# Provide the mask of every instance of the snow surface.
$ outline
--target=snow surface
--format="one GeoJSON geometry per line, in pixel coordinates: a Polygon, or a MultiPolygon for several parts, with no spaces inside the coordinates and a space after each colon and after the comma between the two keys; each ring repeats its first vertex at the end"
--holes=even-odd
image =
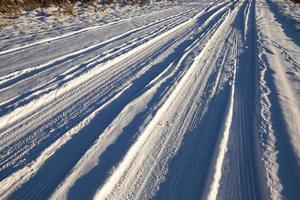
{"type": "Polygon", "coordinates": [[[300,30],[300,6],[289,1],[269,0],[231,0],[152,3],[143,7],[131,6],[110,8],[105,12],[83,12],[76,16],[49,16],[38,13],[24,14],[0,29],[0,199],[158,199],[214,199],[298,199],[300,180],[300,30]]]}

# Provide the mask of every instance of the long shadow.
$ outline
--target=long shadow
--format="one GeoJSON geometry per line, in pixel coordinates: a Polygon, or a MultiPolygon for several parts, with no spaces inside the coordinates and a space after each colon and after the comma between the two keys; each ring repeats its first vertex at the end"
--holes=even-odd
{"type": "Polygon", "coordinates": [[[153,199],[157,200],[166,199],[199,199],[203,194],[209,175],[209,171],[214,155],[223,120],[228,99],[229,89],[227,85],[221,92],[216,96],[207,104],[208,110],[200,120],[196,119],[201,116],[204,108],[198,110],[195,116],[195,124],[188,129],[185,134],[180,148],[176,154],[168,164],[168,172],[164,182],[160,185],[160,189],[153,199]]]}
{"type": "MultiPolygon", "coordinates": [[[[56,121],[57,118],[61,118],[61,114],[65,112],[67,110],[63,110],[59,113],[52,117],[53,118],[49,121],[54,121],[55,122],[52,126],[44,128],[43,124],[36,128],[35,130],[43,129],[44,130],[42,131],[47,133],[51,131],[51,128],[55,128],[60,127],[55,133],[52,133],[50,138],[39,143],[38,148],[33,149],[29,151],[26,155],[26,163],[23,163],[17,166],[14,166],[3,169],[0,173],[0,180],[2,180],[8,176],[13,172],[23,167],[28,162],[33,160],[48,146],[60,136],[73,127],[91,113],[98,107],[101,106],[98,102],[96,102],[92,105],[89,104],[89,106],[85,108],[76,108],[78,112],[80,112],[81,113],[79,117],[73,118],[72,114],[68,113],[68,117],[72,118],[72,121],[69,121],[68,124],[63,124],[59,121],[56,121]]],[[[145,61],[141,61],[137,64],[135,65],[138,67],[133,68],[130,74],[134,74],[138,72],[142,67],[148,65],[146,64],[150,64],[151,60],[147,60],[145,61]]],[[[170,43],[163,48],[153,54],[153,57],[157,57],[159,54],[163,53],[165,49],[171,45],[170,43]]],[[[80,100],[73,102],[73,105],[77,105],[80,100]]],[[[110,97],[114,95],[115,94],[109,94],[110,97]]],[[[1,162],[2,162],[4,158],[1,158],[1,162]]],[[[33,135],[34,131],[34,129],[32,133],[33,135]]],[[[99,102],[101,102],[100,99],[99,102]]]]}
{"type": "MultiPolygon", "coordinates": [[[[85,117],[93,111],[90,108],[89,111],[84,111],[81,115],[81,116],[74,119],[67,125],[62,126],[61,124],[56,126],[59,126],[60,128],[55,134],[51,134],[51,138],[49,140],[41,142],[39,145],[39,150],[30,151],[26,157],[26,159],[27,161],[32,160],[38,156],[40,152],[50,144],[62,134],[64,133],[72,127],[77,123],[78,123],[85,117]]],[[[27,163],[23,163],[17,167],[8,167],[1,171],[0,176],[0,180],[1,180],[7,177],[12,172],[19,169],[20,168],[27,163]]],[[[139,68],[137,68],[132,71],[132,74],[137,73],[139,68]]],[[[1,112],[7,112],[10,110],[8,109],[2,109],[1,107],[1,112]]],[[[163,49],[159,51],[158,50],[157,55],[158,55],[163,52],[163,49]]],[[[50,130],[50,128],[46,129],[44,129],[45,132],[49,132],[50,130]]],[[[61,114],[62,113],[60,113],[53,117],[53,119],[61,114]]],[[[83,67],[87,65],[88,65],[88,63],[86,64],[82,64],[81,66],[83,67]]],[[[94,63],[92,67],[96,65],[98,63],[94,63]]],[[[100,106],[95,104],[93,107],[100,106]]],[[[149,63],[147,62],[146,62],[142,64],[149,63]]],[[[63,82],[59,83],[62,84],[62,83],[63,82]]],[[[22,97],[24,97],[23,94],[22,97]]]]}
{"type": "Polygon", "coordinates": [[[300,32],[290,23],[292,22],[287,21],[281,13],[280,15],[280,10],[279,5],[274,2],[271,0],[266,0],[268,4],[270,9],[273,13],[276,20],[281,26],[283,30],[286,35],[287,36],[292,39],[292,41],[296,43],[299,47],[300,45],[300,36],[299,38],[300,32]]]}
{"type": "MultiPolygon", "coordinates": [[[[219,95],[214,98],[212,102],[208,105],[209,111],[200,122],[197,122],[196,126],[186,134],[181,147],[179,151],[169,164],[167,177],[165,182],[161,185],[158,193],[154,199],[160,200],[160,199],[199,199],[203,194],[206,183],[209,178],[208,174],[216,147],[224,116],[228,98],[228,88],[225,88],[219,95]],[[172,198],[168,195],[174,196],[172,198]]],[[[240,70],[243,70],[243,74],[249,76],[248,71],[250,74],[250,79],[245,81],[250,89],[249,93],[250,97],[253,93],[253,86],[249,83],[253,83],[253,74],[254,68],[244,71],[243,62],[249,56],[249,52],[244,52],[239,57],[239,66],[241,66],[240,70]]],[[[233,25],[234,28],[244,33],[242,26],[243,24],[243,13],[246,3],[242,8],[241,8],[233,25]]],[[[241,148],[251,151],[253,141],[251,132],[251,128],[244,133],[243,143],[247,146],[241,148]]],[[[243,169],[250,171],[249,166],[253,166],[254,160],[254,152],[249,155],[245,153],[240,156],[245,156],[245,160],[243,164],[243,169]]],[[[247,118],[251,119],[249,125],[253,119],[251,115],[250,107],[247,107],[247,118]]],[[[252,197],[256,199],[259,194],[259,189],[255,188],[255,192],[252,197]]],[[[241,182],[245,185],[250,185],[252,184],[242,177],[241,182]]],[[[245,194],[244,187],[240,188],[241,193],[245,194]]],[[[246,107],[251,100],[251,98],[245,102],[246,107]]],[[[255,174],[253,182],[257,183],[256,176],[255,174]]],[[[255,66],[250,64],[249,62],[248,67],[255,66]]],[[[245,77],[241,76],[240,81],[245,77]]],[[[254,53],[250,58],[254,57],[254,53]]]]}
{"type": "MultiPolygon", "coordinates": [[[[127,152],[129,148],[135,140],[134,139],[139,130],[149,113],[153,114],[151,108],[155,106],[168,89],[168,86],[174,83],[176,77],[183,71],[185,67],[181,66],[171,79],[170,78],[159,87],[151,100],[147,105],[148,109],[137,115],[134,118],[128,126],[124,128],[122,132],[116,141],[111,145],[107,149],[99,158],[99,164],[95,167],[87,174],[80,178],[70,190],[68,196],[69,199],[92,199],[93,196],[98,188],[104,183],[105,179],[108,175],[110,169],[120,161],[121,161],[127,152]]],[[[178,61],[179,57],[175,59],[178,61]]]]}
{"type": "MultiPolygon", "coordinates": [[[[278,152],[277,156],[278,160],[279,167],[278,171],[278,175],[283,187],[283,191],[282,192],[285,199],[298,199],[299,194],[300,176],[300,167],[298,163],[298,158],[293,149],[293,147],[287,126],[285,122],[286,120],[283,113],[278,97],[278,91],[275,85],[275,81],[273,76],[274,72],[272,69],[268,68],[266,75],[266,80],[270,89],[269,97],[272,104],[271,109],[270,107],[271,113],[272,125],[275,133],[276,141],[276,145],[278,152]]],[[[283,22],[283,17],[280,13],[279,6],[275,3],[270,0],[267,0],[270,8],[273,12],[276,19],[281,25],[286,35],[290,37],[298,45],[300,45],[299,31],[293,31],[293,27],[289,24],[283,22]]],[[[266,57],[262,58],[267,61],[266,57]]]]}
{"type": "MultiPolygon", "coordinates": [[[[53,116],[49,121],[53,121],[53,124],[50,124],[50,126],[45,126],[43,123],[27,134],[29,135],[34,134],[38,129],[40,132],[39,134],[49,135],[49,133],[55,128],[55,132],[51,133],[51,136],[46,136],[46,138],[39,142],[36,148],[30,150],[22,159],[26,159],[27,163],[22,163],[17,166],[10,166],[0,171],[0,180],[2,180],[8,176],[13,172],[18,170],[28,163],[37,158],[43,150],[49,146],[53,142],[62,135],[71,129],[75,126],[86,117],[99,107],[104,104],[108,100],[103,100],[103,95],[97,97],[97,101],[89,101],[92,97],[89,95],[82,97],[87,101],[84,107],[80,106],[83,101],[80,99],[76,101],[69,107],[61,111],[53,116]],[[71,119],[69,120],[56,120],[61,118],[63,114],[65,118],[71,119]],[[81,113],[77,114],[73,112],[81,113]]],[[[118,92],[114,91],[108,94],[106,91],[105,96],[108,99],[113,97],[118,92]]],[[[140,68],[135,68],[131,72],[131,74],[135,74],[139,72],[140,68]]],[[[7,158],[3,156],[0,160],[1,160],[1,167],[5,165],[2,161],[7,158]]],[[[100,92],[102,91],[100,87],[95,89],[100,92]]],[[[146,65],[149,62],[145,62],[146,65]]]]}
{"type": "MultiPolygon", "coordinates": [[[[109,174],[109,170],[120,162],[125,155],[127,151],[134,141],[134,137],[135,138],[140,126],[142,125],[145,119],[151,111],[151,108],[157,103],[167,90],[169,85],[174,83],[177,79],[176,78],[183,71],[186,66],[189,66],[190,63],[186,63],[183,65],[181,65],[174,75],[161,85],[157,90],[154,96],[146,107],[150,108],[138,114],[128,126],[124,128],[122,132],[116,141],[111,145],[107,149],[99,158],[98,165],[95,167],[88,173],[80,178],[74,185],[70,190],[68,194],[68,198],[73,199],[91,199],[95,193],[97,189],[104,183],[105,179],[109,174]]],[[[164,61],[160,65],[166,66],[170,63],[177,63],[181,58],[187,48],[198,38],[199,38],[202,32],[198,32],[192,39],[186,41],[174,50],[174,52],[164,61]]],[[[187,61],[191,63],[191,60],[187,61]]]]}
{"type": "MultiPolygon", "coordinates": [[[[57,186],[57,184],[61,182],[76,163],[92,145],[94,142],[105,129],[114,119],[128,103],[135,99],[144,89],[147,84],[148,84],[164,70],[166,66],[178,59],[182,56],[185,50],[196,38],[200,36],[200,32],[192,39],[185,41],[181,44],[164,60],[162,62],[155,65],[138,79],[133,82],[131,87],[126,90],[122,95],[105,108],[91,121],[89,125],[85,127],[66,144],[61,147],[55,154],[50,157],[40,169],[37,174],[9,197],[9,199],[45,199],[54,191],[57,186]]],[[[118,156],[114,155],[114,163],[109,163],[111,167],[121,159],[122,155],[118,156]]],[[[184,38],[184,35],[180,36],[184,38]]]]}
{"type": "MultiPolygon", "coordinates": [[[[44,132],[49,132],[52,126],[53,127],[60,127],[56,132],[51,134],[51,138],[49,138],[39,143],[38,148],[33,149],[29,151],[26,155],[26,160],[27,162],[14,167],[9,167],[1,171],[0,176],[1,179],[3,179],[10,175],[12,172],[17,170],[23,167],[28,162],[33,160],[38,157],[41,152],[54,141],[64,133],[69,130],[73,127],[92,112],[95,109],[90,109],[78,108],[79,111],[83,113],[79,117],[73,118],[72,116],[72,121],[69,121],[68,124],[61,124],[59,120],[58,123],[55,119],[61,115],[64,111],[61,112],[56,115],[52,118],[54,122],[54,124],[50,127],[46,128],[46,129],[41,127],[44,125],[42,125],[36,129],[42,128],[44,132]]],[[[213,12],[218,8],[214,8],[214,9],[208,12],[204,15],[199,17],[197,21],[200,25],[201,24],[211,15],[209,14],[213,12]]],[[[144,61],[139,61],[136,68],[139,69],[148,64],[150,64],[151,60],[152,59],[144,61]]],[[[161,54],[170,46],[171,46],[171,43],[153,54],[153,58],[154,58],[161,54]]],[[[88,106],[95,108],[100,105],[96,104],[88,106]]],[[[133,73],[138,73],[136,69],[135,72],[133,70],[133,73]]],[[[200,37],[200,32],[196,37],[200,37]]],[[[211,22],[210,26],[214,23],[212,22],[211,22]]],[[[78,103],[79,102],[74,102],[74,104],[78,103]]]]}
{"type": "MultiPolygon", "coordinates": [[[[168,199],[199,199],[203,195],[205,187],[210,176],[209,173],[214,157],[214,152],[215,152],[218,139],[225,115],[225,109],[228,102],[229,92],[228,84],[207,104],[208,110],[201,120],[196,120],[194,125],[186,132],[180,148],[178,152],[168,165],[168,173],[164,182],[160,185],[160,189],[154,198],[155,200],[168,199]]],[[[199,109],[196,116],[202,114],[203,110],[199,109]]],[[[214,81],[214,77],[211,77],[209,82],[214,81]]],[[[234,4],[229,8],[234,9],[234,4]]],[[[209,90],[205,91],[209,93],[209,90]]]]}
{"type": "MultiPolygon", "coordinates": [[[[26,157],[26,161],[28,162],[35,159],[42,151],[60,136],[64,133],[69,130],[83,119],[95,109],[90,109],[100,106],[99,104],[92,104],[94,105],[90,106],[88,110],[79,111],[83,113],[82,114],[71,121],[66,125],[56,125],[60,127],[60,129],[59,130],[54,133],[56,134],[51,134],[51,138],[50,138],[45,141],[40,142],[38,146],[39,147],[38,149],[34,149],[27,153],[26,157]]],[[[26,163],[25,163],[20,164],[20,165],[3,169],[0,174],[0,180],[2,180],[8,176],[13,172],[23,167],[26,163]]],[[[89,68],[93,67],[100,63],[107,61],[110,58],[105,58],[93,64],[85,63],[79,66],[85,68],[85,65],[89,68]]],[[[142,62],[139,67],[134,69],[131,73],[131,74],[138,73],[138,69],[139,69],[143,66],[141,65],[145,65],[150,62],[149,61],[145,62],[142,62]]],[[[166,47],[156,52],[154,56],[164,52],[164,50],[168,45],[166,47]]],[[[51,127],[57,127],[54,125],[49,128],[45,129],[44,128],[44,132],[49,132],[51,129],[51,127]]],[[[12,108],[3,109],[0,107],[2,112],[7,112],[12,108]]],[[[53,121],[55,121],[54,119],[58,117],[63,111],[62,112],[53,117],[53,121]]],[[[67,81],[68,80],[64,80],[64,81],[59,83],[60,85],[67,81]]],[[[27,99],[23,102],[21,102],[21,104],[26,103],[28,99],[27,99]]],[[[79,76],[79,74],[76,74],[75,77],[79,76]]],[[[135,47],[139,44],[134,44],[135,47]]],[[[111,97],[114,94],[110,94],[111,97]]],[[[68,74],[65,75],[69,75],[69,72],[68,74]]],[[[42,93],[38,94],[41,95],[42,93]]],[[[23,94],[22,97],[24,97],[23,94]]],[[[83,70],[86,71],[85,69],[83,70]]],[[[48,92],[50,91],[45,91],[48,92]]]]}
{"type": "MultiPolygon", "coordinates": [[[[255,9],[256,0],[250,1],[242,6],[237,15],[236,19],[233,24],[233,28],[237,31],[239,31],[241,36],[240,40],[244,43],[243,50],[238,53],[237,61],[235,103],[235,111],[233,114],[233,118],[231,130],[235,135],[234,142],[237,143],[238,156],[232,155],[233,160],[228,161],[233,162],[232,167],[239,170],[233,172],[235,177],[239,177],[237,178],[239,188],[233,188],[233,192],[237,192],[236,195],[240,195],[241,199],[261,199],[261,189],[259,184],[258,169],[256,164],[257,160],[255,148],[254,118],[255,114],[255,108],[253,102],[255,102],[255,73],[256,51],[255,53],[256,45],[256,32],[255,9]],[[247,8],[248,4],[249,6],[249,19],[244,14],[247,8]],[[239,159],[237,163],[235,159],[239,159]]],[[[240,44],[238,44],[238,51],[240,47],[240,44]]],[[[224,192],[226,189],[224,186],[224,192]]]]}
{"type": "MultiPolygon", "coordinates": [[[[193,42],[203,34],[203,32],[199,30],[199,32],[194,34],[192,39],[186,40],[179,45],[163,61],[155,65],[144,74],[132,83],[131,87],[127,89],[124,93],[112,102],[106,107],[85,127],[66,144],[64,145],[51,156],[34,176],[20,188],[15,191],[8,199],[46,199],[56,188],[58,183],[62,181],[78,161],[93,144],[94,142],[105,129],[122,110],[125,106],[137,97],[153,79],[159,75],[169,64],[180,59],[185,52],[186,48],[190,46],[193,42]]],[[[104,164],[104,169],[109,169],[119,162],[125,153],[116,150],[119,154],[119,155],[114,154],[114,160],[108,158],[106,166],[104,164]]],[[[124,144],[122,143],[123,148],[127,148],[131,143],[129,139],[133,137],[129,135],[122,136],[124,144]],[[127,138],[127,145],[125,143],[127,138]]],[[[201,24],[209,17],[212,10],[197,19],[198,25],[201,24]]],[[[95,192],[95,188],[93,187],[85,194],[90,197],[95,192]]],[[[196,31],[192,30],[188,33],[183,34],[177,39],[179,40],[196,31]]],[[[111,155],[115,152],[115,149],[111,147],[107,155],[111,155]]],[[[161,49],[162,53],[164,49],[169,47],[175,40],[161,49]]],[[[97,182],[99,186],[104,180],[97,179],[97,182]]],[[[143,62],[144,67],[151,62],[151,58],[148,62],[143,62]]],[[[103,177],[107,176],[107,171],[103,172],[103,177]]],[[[159,56],[156,53],[153,58],[159,56]]],[[[134,122],[139,123],[140,119],[134,122]]],[[[84,180],[90,179],[87,175],[87,179],[81,179],[84,180]]],[[[216,22],[211,22],[211,26],[216,22]]],[[[71,193],[72,197],[76,197],[71,193]]],[[[195,29],[197,26],[192,27],[195,29]]],[[[217,22],[220,19],[216,19],[217,22]]],[[[140,65],[141,63],[136,64],[140,65]]]]}
{"type": "Polygon", "coordinates": [[[285,123],[286,120],[284,116],[283,111],[279,102],[277,89],[275,85],[275,81],[272,75],[274,72],[270,69],[268,69],[268,73],[266,73],[266,80],[270,88],[270,92],[269,97],[272,103],[271,110],[272,125],[275,133],[276,141],[276,146],[278,149],[278,161],[279,165],[278,174],[283,187],[283,195],[285,199],[298,199],[299,194],[300,176],[300,167],[298,164],[298,158],[293,149],[293,147],[287,126],[285,123]]]}
{"type": "Polygon", "coordinates": [[[129,31],[121,34],[122,35],[113,38],[106,41],[103,41],[97,44],[90,47],[86,48],[82,51],[83,50],[73,53],[69,53],[66,57],[62,56],[57,60],[52,63],[45,65],[44,66],[25,73],[18,76],[1,84],[0,85],[0,89],[2,89],[13,85],[25,79],[43,71],[56,66],[60,64],[65,63],[73,59],[77,58],[77,59],[85,55],[100,49],[116,41],[124,39],[132,35],[133,34],[145,29],[161,23],[170,19],[170,16],[169,18],[162,20],[153,22],[148,24],[148,25],[135,29],[129,31]]]}
{"type": "MultiPolygon", "coordinates": [[[[151,38],[146,38],[134,43],[130,41],[128,47],[126,45],[126,49],[122,49],[122,45],[115,48],[110,52],[116,52],[115,54],[108,56],[101,54],[95,57],[92,61],[88,61],[79,65],[79,66],[74,69],[69,71],[63,75],[59,75],[54,79],[46,84],[40,87],[33,90],[27,91],[23,93],[19,96],[1,105],[0,106],[0,117],[5,115],[19,107],[20,107],[43,95],[55,90],[57,87],[46,89],[52,85],[57,84],[58,87],[70,81],[70,77],[66,79],[66,77],[72,76],[71,80],[79,76],[93,68],[102,63],[105,63],[123,54],[148,41],[153,37],[157,36],[159,33],[164,32],[168,29],[172,28],[177,24],[169,23],[167,27],[160,28],[160,31],[154,31],[156,30],[150,32],[151,38]],[[37,92],[37,95],[32,95],[37,92]],[[42,92],[37,91],[46,90],[42,92]]],[[[81,56],[77,57],[73,59],[80,60],[81,56]]],[[[55,64],[60,65],[64,63],[57,63],[55,64]]]]}
{"type": "MultiPolygon", "coordinates": [[[[229,88],[226,84],[223,89],[215,96],[210,101],[206,101],[203,105],[208,108],[207,112],[201,117],[204,108],[199,107],[196,114],[194,116],[194,124],[187,130],[179,150],[169,163],[168,166],[168,172],[164,182],[160,185],[160,189],[153,199],[157,200],[166,199],[200,199],[204,194],[207,183],[210,178],[210,169],[212,166],[220,132],[224,119],[229,96],[229,88]]],[[[204,95],[210,92],[209,87],[211,82],[215,81],[215,77],[211,76],[206,87],[204,95]]],[[[229,7],[234,10],[234,4],[229,7]]]]}

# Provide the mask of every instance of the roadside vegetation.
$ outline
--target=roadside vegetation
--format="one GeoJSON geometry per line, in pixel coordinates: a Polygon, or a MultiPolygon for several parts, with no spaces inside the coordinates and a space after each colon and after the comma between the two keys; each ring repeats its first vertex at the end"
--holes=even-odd
{"type": "Polygon", "coordinates": [[[132,5],[137,4],[142,5],[149,2],[149,0],[0,0],[0,13],[4,15],[17,16],[20,12],[24,11],[28,11],[36,9],[42,9],[40,10],[46,9],[50,7],[54,7],[59,8],[59,13],[52,13],[55,14],[64,14],[75,15],[76,13],[75,9],[75,5],[83,6],[87,6],[91,5],[96,7],[100,11],[104,11],[108,5],[113,5],[117,4],[121,6],[128,5],[132,5]]]}

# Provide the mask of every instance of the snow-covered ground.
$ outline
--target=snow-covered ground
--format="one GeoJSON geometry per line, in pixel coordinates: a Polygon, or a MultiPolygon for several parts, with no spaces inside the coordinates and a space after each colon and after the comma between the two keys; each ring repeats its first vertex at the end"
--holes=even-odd
{"type": "Polygon", "coordinates": [[[173,199],[240,199],[244,200],[263,199],[298,199],[300,180],[300,42],[299,20],[300,6],[287,1],[267,0],[228,0],[208,1],[201,0],[192,2],[154,3],[143,7],[131,6],[108,9],[105,13],[94,12],[71,16],[56,17],[36,14],[22,15],[0,30],[0,199],[173,199]]]}

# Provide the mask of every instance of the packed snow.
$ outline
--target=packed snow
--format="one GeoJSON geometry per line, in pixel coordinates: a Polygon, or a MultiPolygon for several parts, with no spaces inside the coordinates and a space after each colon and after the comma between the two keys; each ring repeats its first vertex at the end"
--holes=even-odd
{"type": "Polygon", "coordinates": [[[182,199],[186,200],[201,199],[239,199],[243,200],[266,199],[299,199],[300,169],[300,6],[290,1],[270,0],[221,0],[215,1],[192,1],[154,2],[144,5],[110,6],[104,11],[78,7],[78,13],[74,16],[63,16],[47,15],[53,10],[23,12],[16,18],[7,20],[0,31],[0,199],[26,200],[41,199],[93,199],[97,200],[140,199],[182,199]]]}

